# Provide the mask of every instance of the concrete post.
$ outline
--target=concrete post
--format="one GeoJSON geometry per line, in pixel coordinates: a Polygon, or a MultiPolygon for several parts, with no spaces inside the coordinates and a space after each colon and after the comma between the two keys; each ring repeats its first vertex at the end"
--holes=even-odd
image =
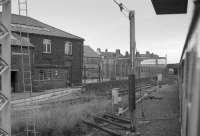
{"type": "Polygon", "coordinates": [[[135,37],[135,13],[134,11],[130,11],[129,13],[130,27],[130,57],[131,67],[131,71],[129,71],[133,74],[135,74],[135,50],[136,46],[135,37]]]}
{"type": "Polygon", "coordinates": [[[135,76],[134,74],[130,74],[129,77],[129,109],[130,113],[131,127],[131,131],[134,132],[136,131],[136,124],[135,111],[136,107],[135,92],[135,76]]]}
{"type": "Polygon", "coordinates": [[[136,131],[136,125],[135,108],[136,108],[135,101],[135,73],[136,75],[135,70],[136,72],[135,67],[135,51],[136,47],[135,36],[135,11],[131,10],[129,13],[130,27],[130,63],[131,61],[130,65],[130,69],[129,82],[129,107],[131,123],[131,131],[134,132],[136,131]]]}
{"type": "MultiPolygon", "coordinates": [[[[2,16],[1,21],[2,19],[2,24],[6,27],[9,33],[6,37],[2,39],[2,59],[4,59],[8,65],[8,69],[2,73],[2,79],[1,81],[2,89],[1,93],[5,96],[7,97],[8,101],[12,100],[11,99],[11,38],[10,40],[11,33],[10,29],[11,19],[11,0],[7,0],[9,1],[5,3],[2,6],[2,16]]],[[[0,128],[1,128],[8,133],[9,136],[11,136],[11,128],[10,111],[10,103],[9,101],[8,103],[3,109],[0,114],[0,128]]]]}

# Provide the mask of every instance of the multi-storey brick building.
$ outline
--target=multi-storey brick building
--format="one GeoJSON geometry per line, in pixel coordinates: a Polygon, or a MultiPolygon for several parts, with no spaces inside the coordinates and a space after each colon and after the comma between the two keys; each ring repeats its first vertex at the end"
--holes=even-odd
{"type": "Polygon", "coordinates": [[[128,76],[129,58],[128,60],[129,56],[126,52],[126,54],[125,56],[121,54],[120,50],[118,49],[117,48],[115,52],[110,52],[106,49],[105,51],[101,51],[99,47],[97,50],[97,52],[101,57],[102,66],[101,64],[102,70],[102,75],[104,79],[118,79],[123,78],[128,76]]]}
{"type": "Polygon", "coordinates": [[[25,78],[30,76],[23,71],[27,69],[31,71],[31,79],[33,91],[38,91],[47,89],[58,88],[62,88],[71,85],[76,84],[80,84],[82,79],[82,75],[83,45],[84,39],[79,37],[50,26],[32,18],[28,17],[15,15],[13,13],[12,18],[12,34],[11,39],[12,49],[12,59],[11,61],[12,65],[11,80],[12,88],[14,92],[20,92],[29,90],[27,85],[24,87],[25,78]],[[30,62],[28,59],[26,55],[30,55],[30,62]],[[29,61],[31,65],[28,65],[29,61]]]}
{"type": "MultiPolygon", "coordinates": [[[[117,50],[114,52],[108,52],[107,48],[103,53],[98,47],[97,52],[101,57],[102,61],[102,73],[104,78],[111,79],[127,79],[128,75],[130,72],[130,57],[128,52],[124,53],[126,54],[124,55],[121,54],[119,49],[115,49],[117,50]]],[[[157,72],[161,72],[164,70],[161,68],[165,68],[165,62],[160,64],[158,61],[159,60],[166,60],[166,57],[159,57],[158,55],[151,53],[148,51],[147,50],[146,54],[141,54],[138,52],[136,52],[136,61],[135,63],[136,77],[141,77],[150,76],[157,72]]]]}

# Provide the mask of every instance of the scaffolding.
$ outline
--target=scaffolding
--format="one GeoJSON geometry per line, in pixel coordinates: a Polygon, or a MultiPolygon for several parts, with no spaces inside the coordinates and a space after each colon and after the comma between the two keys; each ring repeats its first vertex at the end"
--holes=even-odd
{"type": "MultiPolygon", "coordinates": [[[[31,63],[31,55],[30,44],[29,33],[22,32],[22,28],[21,26],[20,36],[21,48],[20,46],[21,52],[21,57],[22,69],[21,67],[22,76],[23,88],[24,92],[29,92],[31,96],[32,92],[32,80],[31,63]]],[[[28,25],[29,24],[27,4],[27,0],[18,0],[19,11],[19,15],[22,16],[26,16],[26,25],[28,25]]]]}
{"type": "MultiPolygon", "coordinates": [[[[23,84],[23,88],[24,92],[25,93],[29,92],[31,97],[32,91],[32,80],[31,63],[31,54],[30,43],[29,32],[25,32],[21,26],[20,29],[21,27],[19,34],[20,32],[20,40],[21,44],[20,48],[21,52],[21,61],[22,65],[21,69],[22,75],[23,81],[22,79],[23,84]]],[[[30,109],[26,113],[26,126],[25,133],[26,131],[26,136],[37,136],[38,132],[36,132],[36,121],[34,111],[30,109]]],[[[18,0],[19,14],[20,16],[24,16],[26,17],[26,21],[25,24],[28,25],[29,25],[28,8],[27,4],[27,0],[18,0]]]]}

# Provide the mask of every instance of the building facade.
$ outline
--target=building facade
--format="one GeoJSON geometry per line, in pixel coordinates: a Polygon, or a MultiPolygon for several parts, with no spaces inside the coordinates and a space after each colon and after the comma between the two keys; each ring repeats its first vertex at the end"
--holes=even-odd
{"type": "Polygon", "coordinates": [[[102,69],[101,68],[101,60],[100,55],[95,52],[90,46],[85,45],[84,47],[83,68],[83,82],[90,82],[95,81],[93,82],[100,81],[101,75],[102,77],[101,73],[102,69]]]}
{"type": "Polygon", "coordinates": [[[23,16],[12,15],[12,33],[11,40],[12,48],[11,65],[12,63],[11,80],[12,88],[13,92],[21,92],[30,91],[30,87],[32,86],[33,91],[39,91],[48,89],[59,88],[63,88],[68,86],[81,84],[82,76],[83,45],[84,39],[79,37],[50,26],[32,18],[23,16]],[[29,70],[31,74],[28,73],[29,70]]]}
{"type": "Polygon", "coordinates": [[[102,77],[104,79],[112,80],[121,79],[126,79],[128,76],[129,59],[129,54],[127,53],[124,55],[122,55],[119,49],[118,50],[117,48],[115,52],[110,52],[106,49],[105,51],[101,51],[100,47],[99,49],[98,47],[97,52],[101,57],[102,77]]]}
{"type": "MultiPolygon", "coordinates": [[[[102,72],[103,78],[112,80],[121,79],[128,79],[128,76],[130,72],[130,56],[128,52],[125,53],[125,55],[121,54],[120,50],[118,49],[117,48],[115,52],[108,52],[108,50],[102,51],[101,51],[98,47],[97,52],[101,57],[102,63],[102,72]]],[[[162,63],[159,62],[159,60],[166,60],[166,57],[159,57],[158,55],[151,53],[148,50],[145,54],[141,54],[138,52],[136,52],[135,70],[136,78],[143,77],[147,77],[156,75],[156,73],[162,73],[164,70],[166,66],[166,62],[162,63]]]]}

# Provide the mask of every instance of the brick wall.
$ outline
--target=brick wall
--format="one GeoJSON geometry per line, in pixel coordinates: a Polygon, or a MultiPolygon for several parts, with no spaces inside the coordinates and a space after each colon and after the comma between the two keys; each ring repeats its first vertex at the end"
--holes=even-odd
{"type": "Polygon", "coordinates": [[[74,41],[73,44],[73,50],[72,65],[72,84],[80,84],[82,81],[82,72],[83,56],[83,42],[78,41],[74,41]]]}
{"type": "MultiPolygon", "coordinates": [[[[36,91],[49,89],[66,87],[67,81],[67,79],[69,79],[70,82],[74,84],[80,84],[82,80],[82,70],[83,48],[83,40],[79,40],[63,38],[59,37],[47,36],[42,35],[31,34],[29,35],[30,39],[30,42],[35,46],[32,50],[32,60],[33,58],[32,65],[32,72],[33,90],[36,91]],[[38,70],[40,69],[59,69],[57,70],[63,69],[63,70],[68,72],[68,78],[67,78],[53,80],[39,81],[38,78],[38,70]],[[51,40],[51,54],[43,53],[43,39],[47,39],[51,40]],[[64,48],[66,40],[67,41],[72,42],[72,51],[73,51],[72,55],[65,55],[64,48]]],[[[22,81],[23,81],[21,69],[21,56],[17,56],[12,55],[12,69],[18,70],[17,73],[16,87],[17,91],[22,91],[22,85],[23,87],[22,81]]],[[[13,47],[12,46],[13,51],[17,52],[18,50],[17,48],[13,47]]]]}

